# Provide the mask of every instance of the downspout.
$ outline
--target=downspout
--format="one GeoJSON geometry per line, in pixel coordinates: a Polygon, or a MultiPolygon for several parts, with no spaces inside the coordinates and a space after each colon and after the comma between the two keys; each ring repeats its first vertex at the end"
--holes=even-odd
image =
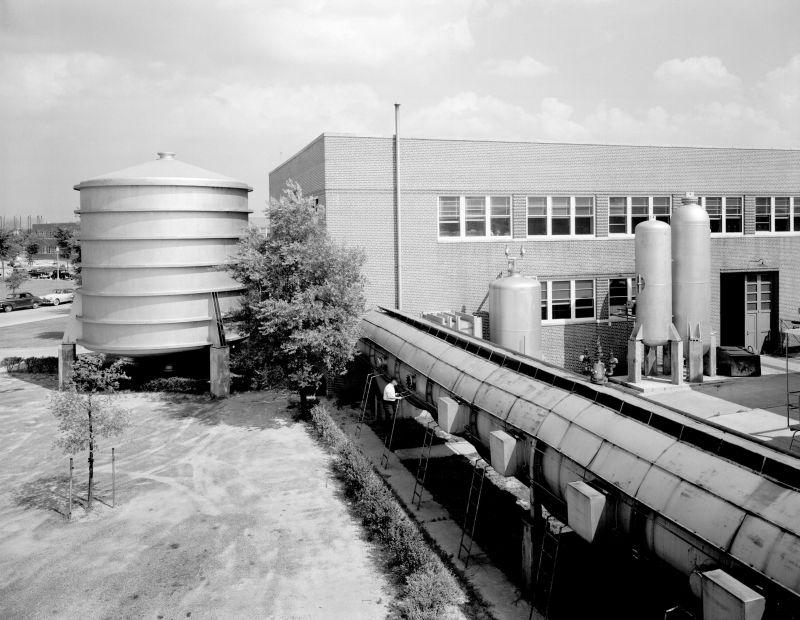
{"type": "Polygon", "coordinates": [[[400,104],[395,102],[395,108],[394,171],[395,209],[395,269],[396,291],[396,309],[402,309],[402,290],[401,273],[402,269],[401,258],[401,219],[399,177],[399,112],[400,104]]]}

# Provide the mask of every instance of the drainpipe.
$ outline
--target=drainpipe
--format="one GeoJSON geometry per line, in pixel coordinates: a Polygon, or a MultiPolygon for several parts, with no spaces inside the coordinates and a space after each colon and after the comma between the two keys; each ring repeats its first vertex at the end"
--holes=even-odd
{"type": "Polygon", "coordinates": [[[394,164],[395,213],[395,268],[396,290],[396,309],[401,309],[402,305],[402,290],[401,273],[402,269],[401,258],[401,219],[399,178],[399,112],[400,104],[395,102],[395,120],[394,153],[395,157],[394,164]]]}

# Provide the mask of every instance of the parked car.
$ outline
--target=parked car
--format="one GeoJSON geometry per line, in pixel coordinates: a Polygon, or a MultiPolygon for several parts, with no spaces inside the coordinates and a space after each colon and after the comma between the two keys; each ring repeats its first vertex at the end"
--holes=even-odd
{"type": "Polygon", "coordinates": [[[61,303],[72,302],[74,298],[74,289],[68,288],[64,288],[62,289],[54,289],[49,293],[42,296],[43,303],[48,304],[52,304],[56,306],[61,303]]]}
{"type": "Polygon", "coordinates": [[[5,299],[1,302],[3,311],[7,312],[11,312],[12,310],[28,308],[37,308],[44,302],[41,298],[29,292],[20,292],[7,295],[5,299]]]}

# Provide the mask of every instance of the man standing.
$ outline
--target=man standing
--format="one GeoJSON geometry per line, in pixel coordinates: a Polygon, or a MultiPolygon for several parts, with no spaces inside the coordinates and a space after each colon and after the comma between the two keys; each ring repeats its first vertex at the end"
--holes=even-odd
{"type": "Polygon", "coordinates": [[[385,419],[393,419],[398,403],[403,397],[397,395],[395,389],[398,383],[396,379],[392,379],[386,386],[383,393],[383,408],[385,419]]]}

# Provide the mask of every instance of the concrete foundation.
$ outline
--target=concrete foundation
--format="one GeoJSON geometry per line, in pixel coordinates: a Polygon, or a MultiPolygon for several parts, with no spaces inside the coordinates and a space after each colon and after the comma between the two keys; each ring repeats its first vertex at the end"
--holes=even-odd
{"type": "Polygon", "coordinates": [[[458,403],[453,399],[449,397],[439,397],[437,405],[437,420],[440,427],[446,432],[453,434],[459,434],[465,430],[467,422],[467,417],[461,409],[458,403]]]}
{"type": "Polygon", "coordinates": [[[718,569],[702,573],[702,598],[703,620],[760,620],[764,612],[766,602],[763,596],[732,577],[722,570],[718,569]]]}
{"type": "MultiPolygon", "coordinates": [[[[643,329],[641,325],[637,324],[629,338],[627,358],[628,364],[628,381],[632,383],[641,383],[643,377],[660,374],[657,364],[658,346],[646,346],[643,341],[642,336],[643,329]]],[[[670,326],[670,339],[667,345],[662,346],[662,369],[661,374],[670,376],[672,385],[681,385],[683,381],[683,343],[674,326],[670,326]]]]}
{"type": "Polygon", "coordinates": [[[230,395],[230,384],[231,380],[229,355],[230,351],[228,346],[212,346],[210,349],[210,390],[212,395],[220,398],[224,398],[230,395]]]}
{"type": "Polygon", "coordinates": [[[59,383],[59,388],[62,389],[67,381],[72,377],[75,362],[77,357],[76,350],[76,344],[72,343],[62,343],[59,348],[58,359],[59,383]]]}
{"type": "Polygon", "coordinates": [[[603,515],[606,499],[604,495],[586,483],[581,481],[567,484],[566,496],[568,511],[568,525],[582,538],[588,542],[593,542],[603,515]]]}
{"type": "Polygon", "coordinates": [[[494,431],[490,433],[491,465],[498,473],[504,476],[513,476],[519,471],[522,451],[519,446],[518,440],[504,431],[494,431]]]}

